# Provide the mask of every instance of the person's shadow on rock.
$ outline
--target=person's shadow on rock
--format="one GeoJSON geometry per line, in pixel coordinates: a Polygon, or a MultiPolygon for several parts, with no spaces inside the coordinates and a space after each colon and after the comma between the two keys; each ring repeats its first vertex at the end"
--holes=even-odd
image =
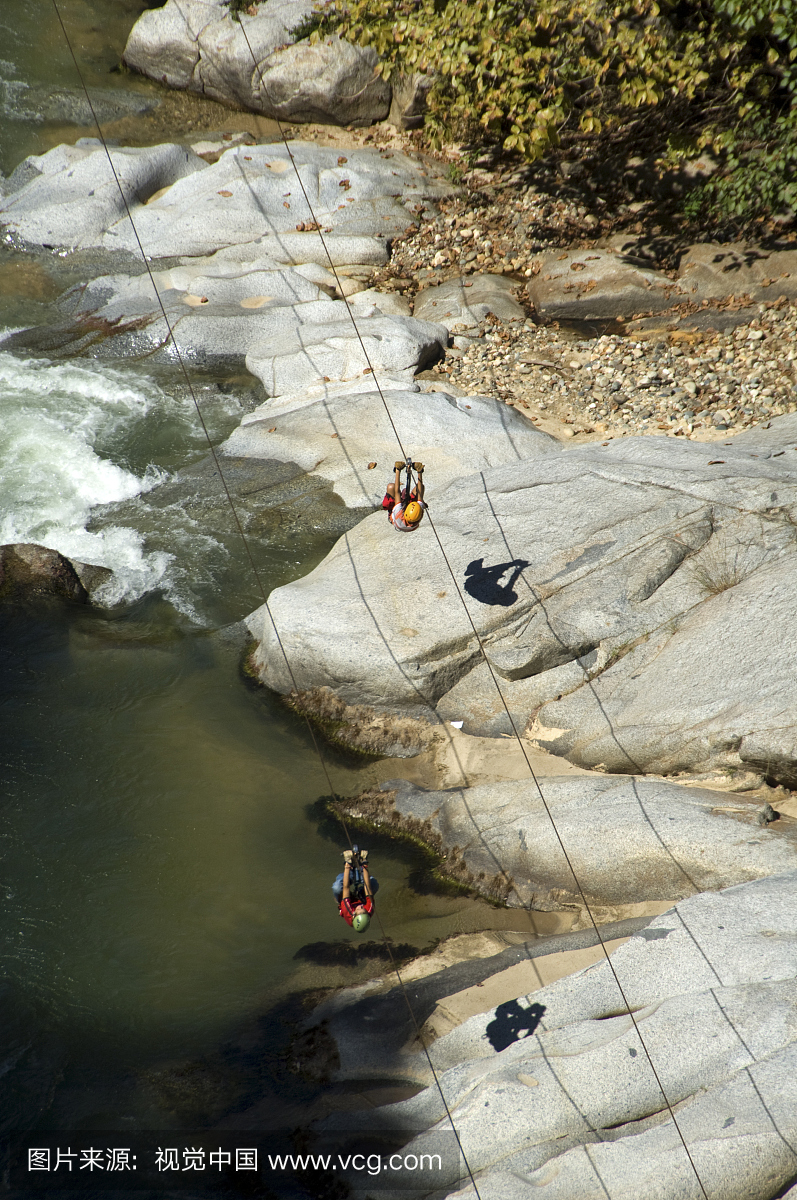
{"type": "Polygon", "coordinates": [[[521,1007],[519,1001],[515,999],[498,1006],[495,1011],[495,1018],[486,1027],[485,1032],[494,1050],[500,1052],[519,1040],[522,1032],[525,1038],[535,1031],[545,1011],[545,1006],[535,1003],[526,1008],[521,1007]]]}
{"type": "Polygon", "coordinates": [[[522,571],[531,564],[526,560],[518,559],[493,566],[485,567],[483,558],[470,562],[466,568],[464,588],[467,593],[481,603],[490,605],[511,606],[518,599],[514,586],[522,571]],[[505,583],[501,584],[499,580],[511,569],[511,574],[505,583]]]}

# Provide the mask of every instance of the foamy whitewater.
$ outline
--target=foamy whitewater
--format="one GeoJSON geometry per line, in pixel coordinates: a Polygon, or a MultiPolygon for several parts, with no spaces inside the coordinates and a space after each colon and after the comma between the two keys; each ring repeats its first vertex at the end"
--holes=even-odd
{"type": "MultiPolygon", "coordinates": [[[[147,548],[145,534],[130,526],[111,524],[91,532],[88,527],[94,509],[143,495],[168,476],[154,459],[167,441],[171,459],[202,449],[201,431],[192,402],[173,398],[148,376],[95,363],[53,363],[47,360],[24,360],[0,351],[0,544],[32,541],[57,550],[70,558],[110,568],[115,574],[96,598],[108,606],[132,601],[157,588],[183,613],[196,619],[195,607],[184,586],[185,574],[170,552],[147,548]]],[[[173,514],[179,525],[182,513],[173,514]]]]}

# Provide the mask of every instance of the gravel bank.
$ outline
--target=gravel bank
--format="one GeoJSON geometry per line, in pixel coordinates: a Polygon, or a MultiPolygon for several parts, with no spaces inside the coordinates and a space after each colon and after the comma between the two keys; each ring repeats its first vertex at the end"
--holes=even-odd
{"type": "MultiPolygon", "coordinates": [[[[685,314],[674,312],[655,322],[631,322],[628,331],[601,332],[595,325],[578,330],[536,324],[531,315],[523,326],[487,319],[478,338],[458,337],[434,375],[466,391],[496,396],[525,410],[534,422],[543,425],[553,417],[558,434],[590,437],[628,433],[670,434],[698,439],[721,437],[797,408],[795,361],[797,308],[781,300],[730,312],[726,306],[685,314]]],[[[502,274],[515,280],[522,303],[537,254],[557,248],[605,246],[621,229],[638,236],[655,267],[671,272],[684,248],[701,237],[697,229],[665,231],[660,225],[637,222],[633,204],[611,214],[597,197],[590,207],[563,181],[549,192],[529,180],[529,171],[507,167],[503,172],[474,169],[465,176],[467,192],[440,205],[440,214],[424,213],[421,228],[394,242],[390,263],[375,275],[373,287],[401,293],[411,301],[426,288],[458,276],[480,273],[502,274]]]]}
{"type": "Polygon", "coordinates": [[[491,394],[525,410],[538,425],[552,416],[564,425],[563,435],[646,433],[702,438],[727,435],[797,409],[795,368],[797,311],[793,305],[759,306],[749,323],[721,332],[672,333],[653,336],[608,334],[595,338],[580,338],[556,327],[541,327],[528,320],[520,327],[488,319],[479,338],[457,338],[436,373],[465,391],[491,394]]]}

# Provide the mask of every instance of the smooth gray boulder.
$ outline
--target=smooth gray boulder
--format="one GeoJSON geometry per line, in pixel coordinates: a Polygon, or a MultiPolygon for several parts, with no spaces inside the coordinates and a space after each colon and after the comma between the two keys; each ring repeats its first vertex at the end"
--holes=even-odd
{"type": "Polygon", "coordinates": [[[680,259],[678,271],[678,285],[690,300],[701,301],[747,296],[751,301],[774,301],[783,295],[792,300],[797,297],[797,250],[768,250],[744,243],[732,244],[702,243],[690,247],[680,259]]]}
{"type": "MultiPolygon", "coordinates": [[[[267,402],[246,417],[222,448],[225,454],[297,463],[305,470],[331,481],[335,490],[349,507],[380,505],[397,456],[395,431],[369,375],[358,392],[341,384],[317,386],[309,391],[267,402]]],[[[439,391],[425,393],[398,380],[384,379],[380,371],[380,383],[386,391],[390,415],[401,436],[411,440],[414,457],[425,463],[428,475],[438,487],[467,472],[560,449],[557,443],[512,409],[485,397],[454,397],[439,391]]],[[[372,321],[365,321],[366,334],[372,321]]]]}
{"type": "Polygon", "coordinates": [[[25,184],[4,198],[0,206],[0,221],[8,230],[27,242],[40,245],[73,248],[99,245],[106,230],[120,222],[129,225],[120,186],[131,209],[139,211],[155,193],[181,179],[210,169],[203,160],[182,146],[169,144],[146,148],[112,147],[110,151],[112,170],[105,149],[97,139],[84,138],[73,146],[60,145],[40,156],[30,156],[25,162],[28,178],[25,184]]]}
{"type": "Polygon", "coordinates": [[[14,543],[0,546],[0,601],[20,603],[33,598],[48,596],[83,603],[88,599],[88,593],[74,564],[57,551],[34,543],[14,543]]]}
{"type": "Polygon", "coordinates": [[[659,312],[684,300],[678,285],[661,272],[651,270],[645,261],[625,255],[597,249],[565,252],[547,252],[534,260],[533,267],[535,273],[527,286],[528,295],[538,313],[552,319],[603,319],[621,317],[629,318],[649,312],[659,312]]]}
{"type": "Polygon", "coordinates": [[[389,117],[390,123],[403,130],[417,129],[423,126],[427,105],[427,98],[437,76],[433,73],[422,73],[414,72],[408,75],[394,72],[391,75],[391,99],[389,117]]]}
{"type": "MultiPolygon", "coordinates": [[[[261,260],[253,270],[239,273],[201,264],[197,267],[153,272],[154,285],[148,274],[103,276],[66,294],[59,302],[67,317],[62,327],[46,331],[46,337],[57,334],[59,354],[87,353],[106,358],[148,357],[153,361],[177,361],[177,348],[183,360],[202,365],[232,363],[242,366],[250,349],[267,346],[299,326],[339,320],[348,316],[344,303],[331,300],[328,294],[298,272],[261,260]]],[[[41,330],[13,333],[6,341],[7,348],[47,348],[40,343],[41,330]]]]}
{"type": "Polygon", "coordinates": [[[454,334],[472,334],[490,313],[506,321],[525,320],[526,312],[514,297],[517,286],[514,281],[493,274],[485,274],[448,280],[440,285],[426,289],[415,297],[414,315],[420,318],[442,323],[454,334]]]}
{"type": "Polygon", "coordinates": [[[283,49],[269,57],[262,72],[253,82],[253,108],[269,116],[284,120],[366,126],[387,117],[391,101],[391,87],[379,71],[379,59],[373,47],[361,46],[332,35],[312,43],[304,40],[283,49]]]}
{"type": "MultiPolygon", "coordinates": [[[[565,1200],[575,1197],[676,1200],[701,1194],[661,1091],[672,1105],[700,1177],[713,1200],[738,1200],[741,1195],[771,1200],[797,1178],[797,992],[794,985],[797,972],[797,873],[791,872],[683,900],[612,953],[612,970],[604,961],[469,1020],[429,1047],[440,1081],[407,1101],[380,1108],[364,1119],[367,1129],[422,1130],[402,1153],[428,1153],[436,1132],[451,1128],[441,1091],[482,1197],[498,1200],[543,1195],[565,1200]]],[[[438,1191],[446,1181],[431,1173],[413,1182],[438,1191]]],[[[325,1121],[328,1131],[341,1126],[339,1117],[325,1121]]],[[[454,1195],[471,1198],[476,1193],[468,1186],[454,1195]]]]}
{"type": "Polygon", "coordinates": [[[375,51],[331,36],[311,43],[304,39],[295,44],[295,35],[317,7],[309,0],[269,0],[256,6],[255,13],[243,12],[236,21],[220,0],[167,0],[165,7],[144,12],[132,29],[123,57],[127,66],[173,87],[197,91],[223,103],[247,108],[282,120],[364,125],[388,116],[392,88],[376,70],[378,60],[375,51]]]}
{"type": "Polygon", "coordinates": [[[190,86],[199,58],[198,36],[207,24],[221,19],[225,7],[220,0],[173,0],[164,6],[145,11],[136,22],[129,36],[122,59],[127,66],[174,88],[186,89],[190,86]]]}
{"type": "Polygon", "coordinates": [[[500,896],[511,906],[546,911],[564,908],[608,908],[647,901],[674,899],[797,869],[797,822],[762,824],[762,803],[655,779],[588,775],[572,777],[544,777],[539,788],[531,778],[431,792],[397,780],[383,785],[381,797],[372,792],[346,805],[352,817],[362,810],[370,824],[416,834],[445,856],[447,873],[487,895],[500,896]],[[584,897],[577,888],[568,860],[584,890],[584,897]],[[552,828],[553,817],[568,858],[552,828]]]}
{"type": "MultiPolygon", "coordinates": [[[[375,303],[381,298],[375,293],[355,304],[356,331],[346,304],[329,296],[336,277],[315,265],[287,267],[263,255],[247,262],[215,255],[205,259],[185,259],[186,265],[134,275],[102,276],[65,294],[59,303],[67,318],[62,327],[44,331],[54,353],[90,352],[99,357],[148,357],[158,361],[176,361],[177,349],[184,360],[203,365],[245,362],[272,396],[295,390],[326,381],[372,381],[371,370],[400,379],[411,388],[414,373],[443,355],[448,337],[446,328],[404,315],[388,295],[385,307],[398,309],[388,316],[375,303]],[[321,274],[326,287],[312,281],[321,274]],[[368,368],[363,343],[372,364],[368,368]]],[[[40,329],[11,334],[6,348],[47,350],[40,329]]],[[[341,287],[352,282],[340,275],[341,287]]]]}
{"type": "Polygon", "coordinates": [[[166,145],[143,149],[113,148],[110,154],[136,226],[136,238],[102,145],[94,139],[82,139],[75,147],[62,146],[27,160],[30,174],[25,183],[0,203],[0,220],[12,231],[30,243],[72,247],[101,246],[108,250],[123,250],[141,257],[140,244],[150,259],[211,255],[222,249],[253,243],[256,252],[281,262],[301,260],[301,247],[310,247],[305,261],[328,262],[321,238],[328,234],[338,263],[380,263],[387,259],[386,239],[415,225],[419,208],[454,190],[434,165],[402,155],[367,149],[340,154],[334,149],[302,143],[231,147],[212,166],[182,146],[166,145]]]}
{"type": "Polygon", "coordinates": [[[797,732],[794,685],[797,674],[797,647],[793,638],[797,559],[793,546],[786,546],[770,565],[750,563],[750,577],[735,578],[736,549],[723,551],[716,563],[715,587],[726,587],[680,618],[675,629],[659,628],[587,687],[543,706],[528,732],[540,746],[584,766],[674,774],[683,771],[724,771],[731,782],[736,771],[746,766],[793,788],[797,783],[797,732]]]}
{"type": "MultiPolygon", "coordinates": [[[[293,141],[289,151],[284,144],[233,147],[199,176],[165,192],[134,214],[140,240],[151,257],[211,254],[223,247],[253,242],[267,235],[292,237],[314,231],[313,218],[321,224],[323,235],[388,238],[414,225],[418,216],[411,208],[451,191],[428,167],[402,156],[386,157],[374,150],[357,150],[341,156],[336,150],[293,141]]],[[[136,249],[136,244],[128,222],[121,222],[106,232],[102,245],[109,249],[136,249]]]]}
{"type": "MultiPolygon", "coordinates": [[[[794,641],[791,632],[797,546],[791,514],[797,511],[797,452],[699,444],[672,439],[631,438],[605,446],[590,444],[466,476],[440,489],[427,477],[430,517],[410,536],[402,536],[377,514],[350,533],[310,575],[272,593],[270,605],[301,690],[329,685],[346,702],[392,707],[436,704],[484,661],[474,625],[493,672],[508,684],[539,678],[543,692],[524,714],[540,744],[580,765],[636,774],[721,771],[730,779],[749,764],[785,782],[797,761],[794,641]],[[573,690],[572,669],[553,702],[544,674],[585,659],[584,682],[573,690]],[[412,581],[415,618],[389,597],[395,577],[412,581]]],[[[260,645],[254,657],[263,680],[278,691],[291,690],[279,646],[259,616],[249,620],[260,645]]]]}
{"type": "Polygon", "coordinates": [[[243,269],[263,259],[289,266],[314,264],[324,268],[356,265],[369,266],[385,265],[389,258],[388,245],[384,237],[326,233],[322,235],[317,232],[307,231],[263,236],[245,244],[226,246],[205,260],[209,266],[218,263],[236,263],[243,269]]]}
{"type": "Polygon", "coordinates": [[[247,368],[260,379],[270,396],[278,396],[331,380],[345,382],[385,373],[406,377],[409,384],[413,374],[443,356],[448,338],[447,331],[444,327],[410,317],[381,315],[359,310],[355,326],[348,311],[336,321],[297,325],[265,344],[253,347],[246,358],[247,368]]]}

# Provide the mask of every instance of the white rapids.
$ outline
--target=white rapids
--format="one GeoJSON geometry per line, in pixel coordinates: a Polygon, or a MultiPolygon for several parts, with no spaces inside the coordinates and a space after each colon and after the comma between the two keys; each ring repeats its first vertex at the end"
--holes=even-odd
{"type": "Polygon", "coordinates": [[[169,395],[149,377],[98,363],[55,363],[42,359],[25,360],[0,350],[0,544],[34,542],[56,550],[70,558],[110,568],[114,573],[97,597],[105,605],[129,603],[158,588],[185,615],[196,617],[174,555],[162,549],[147,549],[145,534],[121,523],[90,530],[93,510],[142,495],[167,478],[167,473],[147,457],[162,440],[200,448],[199,427],[193,405],[169,395]]]}

